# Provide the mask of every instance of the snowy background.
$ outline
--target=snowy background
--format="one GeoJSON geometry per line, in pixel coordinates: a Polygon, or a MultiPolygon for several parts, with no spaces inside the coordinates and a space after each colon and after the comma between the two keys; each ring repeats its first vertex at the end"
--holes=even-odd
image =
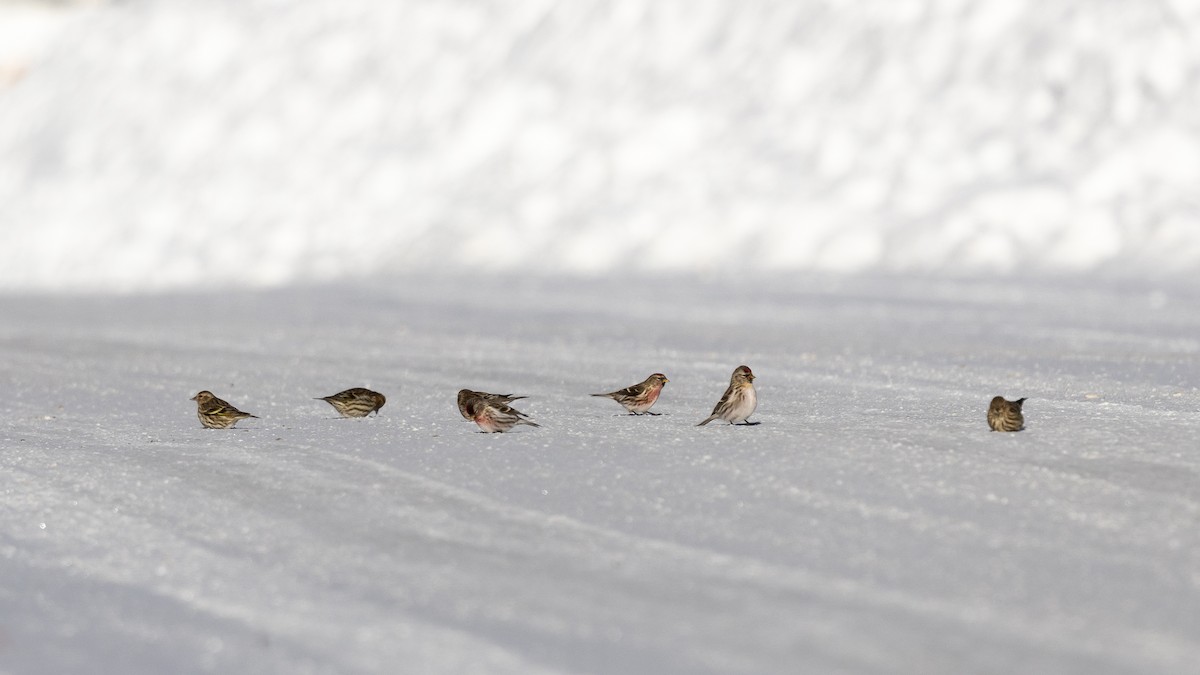
{"type": "Polygon", "coordinates": [[[1182,0],[1091,2],[1078,0],[811,2],[646,1],[378,2],[371,0],[140,0],[74,5],[75,11],[6,11],[0,35],[0,139],[0,289],[166,290],[207,282],[259,286],[437,269],[603,275],[615,271],[722,274],[734,259],[768,271],[867,271],[1194,273],[1200,266],[1200,39],[1200,5],[1182,0]]]}
{"type": "Polygon", "coordinates": [[[1200,6],[1190,2],[886,0],[864,2],[203,0],[0,2],[0,554],[0,673],[96,673],[1192,673],[1200,659],[1200,203],[1200,6]],[[457,416],[453,394],[462,386],[530,395],[522,407],[545,426],[486,436],[457,416]],[[756,371],[761,426],[698,428],[740,362],[756,371]],[[671,377],[653,418],[620,416],[616,404],[587,396],[631,384],[658,370],[671,377]],[[378,388],[389,400],[378,419],[340,420],[316,397],[353,386],[378,388]],[[260,416],[226,432],[201,429],[189,397],[205,388],[260,416]],[[994,394],[1029,397],[1025,433],[991,434],[982,417],[994,394]]]}

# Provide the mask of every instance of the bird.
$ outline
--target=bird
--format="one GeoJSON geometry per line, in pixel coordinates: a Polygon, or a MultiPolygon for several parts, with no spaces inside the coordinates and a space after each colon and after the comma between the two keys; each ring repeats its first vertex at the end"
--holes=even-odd
{"type": "Polygon", "coordinates": [[[240,420],[246,418],[258,418],[257,416],[240,410],[206,390],[198,393],[189,400],[197,401],[197,416],[204,427],[212,429],[220,429],[231,428],[240,420]]]}
{"type": "MultiPolygon", "coordinates": [[[[457,403],[460,414],[467,420],[472,420],[467,411],[467,402],[473,398],[479,398],[495,405],[501,405],[506,406],[513,401],[526,398],[525,396],[517,396],[509,394],[494,394],[486,392],[463,389],[457,393],[457,403]]],[[[522,417],[528,417],[523,413],[512,408],[508,408],[513,412],[522,417]]]]}
{"type": "Polygon", "coordinates": [[[493,403],[482,397],[472,396],[467,399],[463,415],[468,419],[475,422],[484,433],[496,433],[505,432],[517,425],[526,425],[534,427],[540,427],[540,425],[523,418],[523,414],[503,403],[493,403]]]}
{"type": "Polygon", "coordinates": [[[315,398],[327,402],[337,410],[343,417],[354,418],[364,417],[373,412],[377,415],[386,402],[385,395],[365,388],[355,387],[330,396],[315,398]]]}
{"type": "Polygon", "coordinates": [[[654,415],[659,415],[648,411],[659,398],[663,387],[670,380],[661,373],[654,373],[642,382],[619,390],[608,393],[592,394],[592,396],[611,398],[624,407],[630,414],[637,415],[645,414],[654,415]]]}
{"type": "Polygon", "coordinates": [[[995,396],[991,401],[987,414],[988,424],[992,431],[1009,432],[1020,431],[1024,429],[1024,419],[1022,411],[1023,404],[1026,398],[1021,398],[1014,401],[1009,401],[1000,396],[995,396]]]}
{"type": "Polygon", "coordinates": [[[742,365],[733,370],[729,386],[709,417],[702,421],[696,426],[703,426],[716,419],[721,419],[733,424],[741,422],[747,425],[758,424],[747,421],[748,417],[755,411],[757,403],[756,393],[752,382],[756,378],[748,366],[742,365]]]}

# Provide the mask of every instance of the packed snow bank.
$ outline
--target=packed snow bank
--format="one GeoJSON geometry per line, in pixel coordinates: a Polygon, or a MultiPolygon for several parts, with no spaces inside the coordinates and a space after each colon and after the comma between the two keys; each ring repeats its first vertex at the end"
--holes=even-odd
{"type": "Polygon", "coordinates": [[[1200,7],[1186,3],[1092,3],[1081,0],[1014,0],[1006,3],[927,0],[899,3],[624,1],[552,2],[309,0],[282,5],[272,0],[155,1],[114,4],[82,13],[55,35],[53,46],[0,94],[0,289],[160,289],[214,281],[247,286],[350,277],[386,270],[530,270],[571,273],[713,271],[744,263],[768,270],[1182,273],[1200,270],[1200,119],[1196,115],[1200,58],[1189,37],[1200,27],[1200,7]]]}

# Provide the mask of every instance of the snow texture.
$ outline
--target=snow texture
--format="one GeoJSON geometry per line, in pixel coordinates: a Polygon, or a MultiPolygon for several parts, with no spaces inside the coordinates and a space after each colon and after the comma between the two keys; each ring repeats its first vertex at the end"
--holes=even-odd
{"type": "Polygon", "coordinates": [[[478,0],[131,0],[0,7],[0,673],[78,673],[913,673],[1193,674],[1200,659],[1200,228],[1195,188],[1200,182],[1200,5],[1181,1],[972,1],[478,0]],[[459,417],[453,398],[460,387],[529,395],[519,406],[544,426],[489,436],[459,417]],[[699,427],[742,362],[757,373],[758,427],[699,427]],[[671,379],[650,418],[588,395],[627,386],[661,370],[671,379]],[[231,430],[202,429],[189,398],[203,388],[258,416],[231,430]],[[316,398],[358,385],[387,394],[381,416],[347,421],[316,398]],[[994,394],[1026,398],[1026,432],[989,433],[985,406],[994,394]]]}
{"type": "Polygon", "coordinates": [[[579,275],[722,272],[734,257],[771,271],[921,271],[1187,275],[1200,271],[1200,39],[1200,4],[1179,1],[961,0],[754,2],[675,0],[485,1],[267,0],[129,0],[68,15],[46,49],[29,49],[0,92],[0,289],[161,290],[207,282],[249,287],[362,277],[383,271],[473,270],[579,275]]]}
{"type": "Polygon", "coordinates": [[[107,298],[1,298],[0,365],[6,383],[0,495],[0,670],[24,673],[102,672],[875,673],[1191,673],[1200,657],[1200,395],[1195,387],[1200,343],[1195,289],[1041,285],[817,277],[748,286],[546,280],[504,284],[442,279],[417,284],[107,298]],[[453,397],[460,386],[530,396],[520,406],[544,427],[488,435],[458,416],[453,397]],[[759,426],[698,426],[743,361],[758,373],[759,426]],[[590,397],[662,370],[670,379],[654,416],[629,416],[612,401],[590,397]],[[390,399],[379,417],[340,420],[319,397],[350,386],[372,386],[390,399]],[[257,416],[230,430],[203,430],[188,396],[207,388],[257,416]],[[984,410],[994,394],[1028,397],[1026,432],[988,432],[984,410]]]}

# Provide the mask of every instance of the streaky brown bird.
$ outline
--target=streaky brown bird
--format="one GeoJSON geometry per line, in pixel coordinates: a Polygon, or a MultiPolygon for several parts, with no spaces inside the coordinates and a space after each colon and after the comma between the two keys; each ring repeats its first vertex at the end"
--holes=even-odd
{"type": "Polygon", "coordinates": [[[330,396],[315,398],[328,402],[340,414],[344,417],[353,418],[359,418],[367,416],[373,412],[377,415],[386,402],[386,397],[382,394],[365,388],[354,387],[330,396]]]}
{"type": "Polygon", "coordinates": [[[701,422],[696,426],[703,426],[716,419],[721,419],[733,424],[742,423],[746,425],[758,424],[747,421],[756,408],[757,403],[756,392],[753,383],[755,376],[748,366],[742,365],[734,370],[728,387],[708,418],[701,422]]]}
{"type": "Polygon", "coordinates": [[[1021,431],[1024,427],[1024,419],[1022,410],[1023,404],[1027,399],[1023,397],[1014,401],[1009,401],[1001,396],[995,396],[991,401],[987,414],[988,424],[992,431],[1009,432],[1021,431]]]}
{"type": "Polygon", "coordinates": [[[204,427],[214,429],[232,428],[239,420],[247,418],[257,418],[257,416],[240,410],[206,390],[202,390],[189,400],[197,401],[197,416],[204,427]]]}

